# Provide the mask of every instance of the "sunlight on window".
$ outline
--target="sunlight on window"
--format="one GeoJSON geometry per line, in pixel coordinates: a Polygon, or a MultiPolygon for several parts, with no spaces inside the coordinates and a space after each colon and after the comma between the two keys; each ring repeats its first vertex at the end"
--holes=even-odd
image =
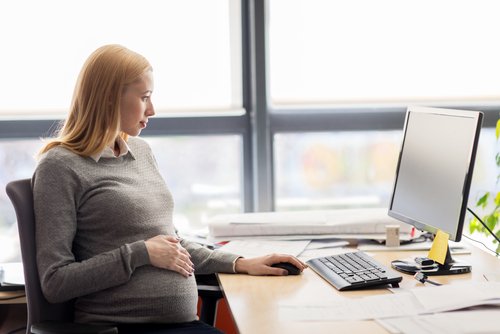
{"type": "MultiPolygon", "coordinates": [[[[243,194],[242,183],[243,165],[241,152],[242,146],[242,138],[237,135],[216,135],[208,136],[143,137],[152,147],[161,173],[174,198],[174,223],[179,232],[186,233],[191,233],[205,228],[209,219],[218,214],[225,213],[237,213],[243,211],[243,194]]],[[[43,145],[39,139],[26,140],[0,140],[0,188],[5,189],[7,183],[13,180],[24,178],[31,178],[36,166],[35,155],[43,145]]],[[[0,192],[0,262],[21,261],[15,211],[5,192],[0,192]]]]}
{"type": "Polygon", "coordinates": [[[17,262],[21,261],[18,231],[15,212],[11,202],[5,191],[7,183],[14,180],[32,177],[36,164],[35,156],[43,144],[39,139],[31,139],[23,140],[0,140],[0,189],[4,189],[0,193],[0,262],[17,262]]]}
{"type": "MultiPolygon", "coordinates": [[[[391,197],[402,136],[402,131],[366,131],[364,132],[348,132],[288,133],[275,135],[275,178],[276,210],[327,209],[355,207],[387,207],[391,197]]],[[[496,140],[492,129],[483,129],[480,138],[469,199],[472,207],[481,194],[495,188],[497,169],[495,163],[496,140]]]]}
{"type": "Polygon", "coordinates": [[[163,0],[77,0],[73,1],[57,0],[17,0],[0,2],[0,11],[3,15],[0,21],[0,43],[2,47],[2,60],[0,64],[0,114],[18,115],[25,113],[37,115],[62,114],[68,109],[77,76],[84,61],[95,49],[104,44],[121,44],[146,56],[154,66],[155,80],[154,102],[158,112],[177,110],[209,109],[217,111],[241,108],[241,27],[239,2],[227,0],[185,0],[181,1],[163,0]]]}
{"type": "Polygon", "coordinates": [[[323,0],[275,0],[269,2],[270,11],[269,26],[270,92],[272,103],[276,105],[311,104],[405,104],[432,101],[434,105],[448,102],[500,102],[500,44],[496,42],[500,24],[497,15],[500,9],[500,3],[494,0],[460,1],[448,0],[444,1],[353,0],[349,1],[323,0]]]}
{"type": "Polygon", "coordinates": [[[161,137],[144,137],[152,147],[161,173],[174,198],[175,207],[174,212],[174,223],[181,232],[197,230],[206,227],[208,220],[216,214],[225,213],[235,213],[243,211],[243,191],[241,181],[243,177],[243,163],[241,157],[242,141],[239,135],[219,135],[217,136],[183,136],[161,137]]]}

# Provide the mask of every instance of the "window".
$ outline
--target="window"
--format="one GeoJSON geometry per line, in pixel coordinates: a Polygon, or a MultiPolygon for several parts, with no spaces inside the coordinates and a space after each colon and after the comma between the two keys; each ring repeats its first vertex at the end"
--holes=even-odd
{"type": "Polygon", "coordinates": [[[362,105],[372,108],[379,105],[391,105],[461,103],[482,104],[500,101],[500,45],[494,42],[497,38],[496,33],[500,28],[500,21],[495,17],[499,9],[498,2],[493,0],[465,1],[444,0],[440,1],[427,0],[414,2],[391,0],[374,1],[364,0],[274,0],[269,2],[269,31],[270,99],[273,106],[294,105],[335,105],[339,106],[362,105]]]}
{"type": "Polygon", "coordinates": [[[205,228],[211,216],[221,213],[235,213],[243,211],[242,171],[243,171],[241,158],[242,146],[241,137],[236,135],[219,135],[217,136],[183,136],[161,137],[145,137],[154,152],[161,173],[174,198],[174,223],[179,232],[188,232],[205,228]]]}
{"type": "MultiPolygon", "coordinates": [[[[10,180],[31,177],[36,165],[34,154],[43,146],[39,138],[48,136],[53,128],[53,121],[64,118],[69,107],[78,74],[86,58],[99,46],[114,43],[121,44],[146,56],[154,67],[155,87],[153,98],[157,114],[142,135],[153,147],[161,172],[174,196],[175,205],[174,220],[179,231],[203,228],[212,215],[225,212],[230,213],[244,211],[243,140],[247,133],[244,123],[242,83],[242,19],[240,1],[228,0],[74,0],[21,0],[17,1],[1,1],[0,44],[4,46],[0,66],[0,186],[3,190],[10,180]]],[[[15,212],[5,193],[0,192],[0,262],[20,261],[15,212]]]]}
{"type": "Polygon", "coordinates": [[[375,132],[326,132],[279,134],[275,136],[275,169],[276,209],[281,210],[308,209],[312,208],[323,209],[354,207],[379,207],[387,204],[391,194],[401,137],[401,131],[375,132]]]}
{"type": "MultiPolygon", "coordinates": [[[[242,166],[241,156],[242,146],[241,137],[236,135],[219,135],[217,136],[184,136],[162,137],[144,137],[153,149],[160,171],[174,197],[174,222],[179,232],[190,233],[195,231],[201,234],[211,216],[221,213],[235,213],[243,211],[242,166]]],[[[43,143],[37,139],[23,140],[0,140],[0,188],[5,189],[6,184],[12,180],[24,178],[31,178],[36,165],[36,155],[43,143]]],[[[4,190],[0,195],[0,262],[20,261],[19,244],[15,213],[4,190]]]]}
{"type": "Polygon", "coordinates": [[[36,163],[35,157],[41,146],[40,140],[36,139],[26,139],[6,140],[4,139],[0,141],[0,188],[4,191],[0,191],[0,262],[14,262],[21,261],[19,240],[15,212],[11,203],[7,196],[5,189],[7,183],[16,179],[29,178],[32,176],[36,163]]]}
{"type": "MultiPolygon", "coordinates": [[[[392,131],[322,132],[277,134],[274,139],[275,167],[275,202],[276,210],[292,210],[325,209],[356,207],[387,207],[392,195],[393,185],[401,142],[402,131],[392,131]]],[[[469,199],[471,206],[486,191],[493,190],[497,172],[494,157],[495,157],[496,139],[493,129],[483,129],[480,138],[472,184],[469,199]]]]}
{"type": "Polygon", "coordinates": [[[121,44],[146,56],[153,66],[155,75],[155,89],[154,100],[158,114],[202,110],[220,113],[241,112],[242,105],[241,80],[241,18],[239,1],[221,0],[138,0],[79,0],[75,1],[55,0],[1,1],[0,10],[3,14],[0,23],[0,43],[3,47],[0,69],[2,76],[0,83],[0,114],[19,117],[22,113],[46,118],[49,113],[63,118],[70,103],[77,76],[85,59],[98,47],[105,44],[121,44]]]}
{"type": "MultiPolygon", "coordinates": [[[[410,104],[473,109],[486,112],[471,193],[471,202],[478,191],[491,189],[496,181],[495,140],[493,131],[500,108],[500,52],[495,33],[500,30],[495,0],[457,1],[452,0],[407,2],[392,0],[371,1],[307,0],[84,0],[18,0],[0,2],[0,12],[5,14],[0,23],[0,43],[4,46],[0,68],[0,163],[7,165],[13,163],[3,158],[6,154],[18,160],[15,168],[0,168],[0,186],[15,178],[30,177],[35,166],[30,157],[42,146],[38,138],[46,136],[54,120],[63,118],[69,105],[78,72],[89,53],[102,44],[119,43],[145,54],[154,67],[155,79],[154,103],[158,114],[141,136],[151,144],[175,202],[174,220],[179,229],[202,228],[212,215],[224,212],[339,208],[353,206],[384,206],[390,196],[406,106],[410,104]]],[[[15,230],[13,209],[5,196],[0,196],[0,208],[7,209],[0,217],[0,237],[15,230]]]]}
{"type": "Polygon", "coordinates": [[[500,23],[494,18],[499,6],[496,1],[457,2],[452,0],[407,2],[394,0],[373,1],[365,0],[342,1],[338,0],[273,0],[267,2],[268,23],[268,108],[272,134],[273,165],[270,172],[274,185],[274,207],[279,210],[360,206],[386,206],[390,197],[406,107],[410,105],[461,108],[486,111],[470,199],[472,203],[476,191],[490,189],[496,180],[494,160],[495,138],[487,128],[496,124],[500,99],[500,47],[494,42],[500,23]]]}

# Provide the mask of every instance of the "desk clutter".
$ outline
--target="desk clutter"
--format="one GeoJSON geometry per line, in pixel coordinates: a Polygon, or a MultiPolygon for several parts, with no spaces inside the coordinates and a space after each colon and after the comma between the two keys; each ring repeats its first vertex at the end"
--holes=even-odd
{"type": "MultiPolygon", "coordinates": [[[[418,287],[406,290],[395,289],[394,293],[390,295],[377,295],[358,298],[350,298],[330,300],[323,298],[321,304],[307,305],[298,306],[289,304],[281,304],[279,318],[297,321],[341,321],[376,320],[392,333],[429,333],[423,329],[429,329],[422,323],[438,322],[445,323],[447,330],[435,333],[458,333],[463,331],[449,331],[449,326],[454,320],[459,321],[455,312],[449,312],[474,308],[470,314],[484,320],[479,324],[484,331],[480,333],[498,333],[498,324],[495,320],[500,316],[500,282],[464,282],[449,285],[418,287]],[[423,327],[417,327],[418,322],[423,327]]],[[[471,324],[464,324],[460,319],[460,324],[470,328],[471,324]]]]}
{"type": "MultiPolygon", "coordinates": [[[[370,286],[365,289],[388,288],[392,293],[378,294],[352,298],[361,295],[358,290],[355,295],[344,291],[345,287],[334,285],[340,294],[322,294],[318,299],[301,302],[285,300],[277,302],[278,321],[282,323],[299,322],[310,324],[317,322],[320,328],[324,322],[354,322],[370,320],[377,322],[390,333],[470,333],[474,332],[497,333],[500,314],[500,285],[495,270],[484,277],[484,281],[467,281],[435,286],[428,281],[419,284],[414,288],[389,288],[388,284],[370,286]]],[[[325,258],[335,258],[353,251],[353,246],[357,247],[357,252],[392,252],[409,251],[411,255],[416,251],[428,251],[432,246],[430,235],[412,230],[410,226],[388,217],[385,209],[357,209],[347,210],[226,215],[216,217],[209,226],[208,238],[219,243],[221,249],[251,257],[277,252],[292,254],[307,262],[312,270],[319,273],[311,264],[325,258]]],[[[470,246],[448,241],[451,254],[471,254],[470,246]]],[[[396,282],[403,277],[396,272],[396,282]]],[[[362,280],[376,279],[371,276],[362,280]]],[[[298,284],[295,277],[292,284],[298,284]]],[[[320,278],[326,279],[320,272],[320,278]]],[[[405,276],[405,280],[414,278],[405,276]]]]}
{"type": "Polygon", "coordinates": [[[291,240],[303,239],[330,238],[335,237],[339,238],[372,239],[385,240],[387,236],[387,226],[398,227],[399,240],[408,240],[414,237],[411,226],[388,216],[387,208],[361,208],[359,209],[320,210],[300,211],[287,211],[217,215],[210,220],[208,226],[208,238],[213,241],[224,241],[249,237],[268,237],[277,236],[291,240]]]}
{"type": "Polygon", "coordinates": [[[218,215],[211,219],[208,226],[207,240],[217,245],[220,249],[247,257],[260,256],[272,253],[284,253],[299,256],[304,260],[341,253],[341,247],[356,244],[360,250],[401,250],[430,249],[432,242],[427,241],[422,233],[414,230],[411,226],[388,216],[386,208],[360,208],[356,209],[295,211],[233,214],[218,215]]]}

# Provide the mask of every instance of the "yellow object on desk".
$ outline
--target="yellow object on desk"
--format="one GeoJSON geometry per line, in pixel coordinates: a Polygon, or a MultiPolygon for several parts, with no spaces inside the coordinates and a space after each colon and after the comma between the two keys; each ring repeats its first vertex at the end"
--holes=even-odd
{"type": "Polygon", "coordinates": [[[427,257],[441,264],[445,263],[446,256],[448,249],[448,245],[449,235],[439,229],[435,237],[432,245],[427,257]]]}

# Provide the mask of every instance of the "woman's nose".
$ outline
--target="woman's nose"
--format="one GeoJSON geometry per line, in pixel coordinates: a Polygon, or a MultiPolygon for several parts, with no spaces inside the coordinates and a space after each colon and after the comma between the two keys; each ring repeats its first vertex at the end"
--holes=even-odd
{"type": "Polygon", "coordinates": [[[155,115],[155,110],[153,105],[152,102],[150,102],[147,109],[146,110],[145,115],[149,117],[155,115]]]}

